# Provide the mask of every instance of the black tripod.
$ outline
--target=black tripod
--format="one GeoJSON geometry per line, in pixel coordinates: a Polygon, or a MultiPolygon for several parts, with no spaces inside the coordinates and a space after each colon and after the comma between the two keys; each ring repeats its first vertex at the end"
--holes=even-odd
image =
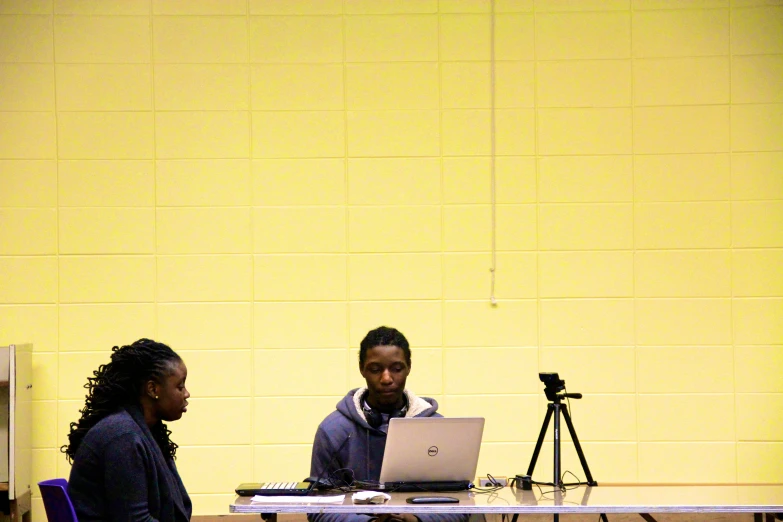
{"type": "Polygon", "coordinates": [[[549,485],[559,489],[570,486],[586,485],[591,486],[597,486],[597,482],[593,479],[579,441],[566,405],[560,403],[563,398],[581,399],[582,395],[578,393],[560,393],[554,395],[547,407],[547,411],[527,473],[531,478],[550,422],[554,413],[554,478],[552,483],[537,482],[538,484],[549,485]],[[564,483],[561,476],[560,414],[565,420],[583,469],[587,478],[587,482],[564,483]]]}
{"type": "MultiPolygon", "coordinates": [[[[598,485],[591,474],[566,405],[560,403],[564,398],[582,399],[582,393],[565,393],[565,381],[560,379],[557,373],[539,373],[540,380],[545,383],[545,393],[549,402],[547,411],[527,473],[526,477],[522,477],[523,482],[522,487],[529,489],[534,484],[554,486],[556,493],[561,492],[565,487],[582,485],[593,486],[598,485]],[[561,462],[560,417],[561,413],[564,418],[583,469],[587,478],[587,482],[564,483],[561,474],[561,462]],[[533,472],[551,419],[554,414],[554,472],[553,483],[532,481],[533,472]]],[[[603,522],[608,522],[607,516],[601,512],[600,517],[603,522]]],[[[554,521],[559,522],[559,515],[554,513],[554,521]]]]}

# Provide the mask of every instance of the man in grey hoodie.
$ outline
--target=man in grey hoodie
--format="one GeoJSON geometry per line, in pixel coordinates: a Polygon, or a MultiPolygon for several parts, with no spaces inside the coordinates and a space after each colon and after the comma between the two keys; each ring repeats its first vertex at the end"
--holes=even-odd
{"type": "MultiPolygon", "coordinates": [[[[366,387],[351,390],[336,406],[336,410],[327,416],[318,427],[313,445],[310,478],[338,486],[359,482],[378,483],[386,442],[389,419],[395,417],[440,417],[437,403],[433,398],[419,397],[404,387],[411,368],[411,353],[408,341],[401,332],[393,328],[382,326],[369,332],[361,342],[359,356],[359,369],[366,382],[366,387]]],[[[419,515],[408,514],[386,514],[377,516],[357,514],[308,514],[309,522],[367,522],[376,520],[380,522],[466,522],[468,515],[423,514],[419,515]]]]}

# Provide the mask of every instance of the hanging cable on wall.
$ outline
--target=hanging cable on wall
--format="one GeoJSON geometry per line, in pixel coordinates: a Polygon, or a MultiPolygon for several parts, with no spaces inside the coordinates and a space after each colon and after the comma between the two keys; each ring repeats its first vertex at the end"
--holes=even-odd
{"type": "Polygon", "coordinates": [[[491,148],[490,155],[491,203],[491,265],[490,269],[491,279],[490,302],[493,306],[497,306],[497,301],[495,295],[495,287],[497,263],[496,256],[496,181],[495,166],[496,144],[495,101],[495,0],[491,0],[490,4],[491,8],[490,27],[490,128],[491,148]]]}

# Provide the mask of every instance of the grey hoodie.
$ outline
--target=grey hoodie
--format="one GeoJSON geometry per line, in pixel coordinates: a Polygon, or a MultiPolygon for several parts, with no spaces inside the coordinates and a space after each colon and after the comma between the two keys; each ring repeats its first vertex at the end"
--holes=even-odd
{"type": "MultiPolygon", "coordinates": [[[[373,428],[367,423],[360,401],[367,388],[358,388],[352,390],[337,403],[336,410],[327,416],[317,429],[312,452],[310,479],[330,482],[340,486],[339,478],[344,476],[347,481],[351,475],[341,470],[353,470],[353,481],[378,482],[386,443],[386,433],[380,429],[373,428]],[[333,473],[339,469],[342,473],[333,473]]],[[[434,399],[418,397],[408,390],[404,390],[408,400],[407,417],[442,417],[437,411],[438,405],[434,399]]],[[[309,514],[308,519],[312,522],[365,522],[374,517],[370,515],[350,514],[309,514]]],[[[446,521],[451,522],[462,522],[468,519],[468,515],[447,515],[443,514],[427,515],[416,515],[424,522],[446,521]]]]}

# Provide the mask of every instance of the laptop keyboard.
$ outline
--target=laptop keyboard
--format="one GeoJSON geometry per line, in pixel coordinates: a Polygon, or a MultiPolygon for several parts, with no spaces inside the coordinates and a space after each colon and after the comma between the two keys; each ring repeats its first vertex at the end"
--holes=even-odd
{"type": "Polygon", "coordinates": [[[313,484],[309,482],[294,481],[292,482],[279,482],[249,483],[241,484],[236,488],[236,493],[241,496],[252,496],[256,495],[269,496],[298,496],[307,495],[311,491],[313,484]]]}
{"type": "Polygon", "coordinates": [[[289,489],[297,489],[296,487],[300,482],[269,482],[262,485],[260,489],[284,490],[289,489]]]}

